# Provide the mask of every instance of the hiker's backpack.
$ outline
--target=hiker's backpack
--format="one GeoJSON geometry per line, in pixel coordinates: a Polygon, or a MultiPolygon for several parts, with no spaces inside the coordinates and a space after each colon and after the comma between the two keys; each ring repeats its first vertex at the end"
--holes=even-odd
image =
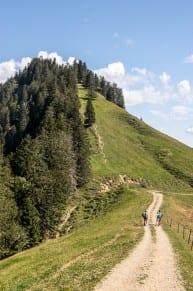
{"type": "Polygon", "coordinates": [[[142,216],[145,220],[147,217],[147,213],[145,212],[144,213],[143,211],[142,216]]]}

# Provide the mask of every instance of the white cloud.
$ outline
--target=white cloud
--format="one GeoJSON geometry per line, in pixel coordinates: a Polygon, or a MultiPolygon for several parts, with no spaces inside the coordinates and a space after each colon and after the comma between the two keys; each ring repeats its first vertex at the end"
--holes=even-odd
{"type": "Polygon", "coordinates": [[[119,87],[123,89],[123,92],[125,100],[126,105],[132,105],[144,103],[143,102],[140,92],[134,91],[130,95],[130,87],[132,88],[134,86],[140,83],[144,78],[145,77],[140,74],[130,74],[126,73],[124,65],[122,62],[118,62],[110,64],[105,68],[102,68],[94,71],[99,76],[104,76],[106,80],[112,83],[115,82],[119,87]]]}
{"type": "MultiPolygon", "coordinates": [[[[129,76],[126,74],[124,66],[122,62],[118,62],[110,64],[105,68],[102,68],[98,70],[95,70],[95,73],[99,76],[104,76],[106,80],[112,83],[115,82],[119,87],[123,88],[132,80],[129,80],[129,76]]],[[[133,79],[132,81],[134,81],[133,79]]]]}
{"type": "Polygon", "coordinates": [[[48,53],[47,51],[41,51],[38,53],[38,57],[40,58],[47,59],[55,60],[58,65],[65,65],[67,64],[72,65],[76,59],[74,58],[76,57],[69,57],[67,61],[64,61],[62,57],[55,52],[48,53]]]}
{"type": "Polygon", "coordinates": [[[184,120],[193,119],[193,108],[181,105],[176,105],[172,107],[171,112],[171,116],[173,119],[180,120],[184,120]]]}
{"type": "Polygon", "coordinates": [[[187,128],[186,131],[188,133],[193,134],[193,127],[189,127],[191,128],[187,128]]]}
{"type": "Polygon", "coordinates": [[[163,120],[175,120],[182,121],[193,120],[193,108],[181,105],[175,105],[175,106],[170,107],[169,112],[167,107],[167,111],[153,110],[150,111],[153,115],[163,120]]]}
{"type": "Polygon", "coordinates": [[[166,92],[162,92],[155,88],[153,85],[149,84],[140,89],[130,90],[123,90],[123,94],[124,93],[126,107],[128,106],[146,103],[151,104],[162,104],[169,100],[170,99],[170,95],[166,92]]]}
{"type": "Polygon", "coordinates": [[[186,63],[193,63],[193,54],[192,54],[188,56],[184,59],[185,64],[186,63]]]}
{"type": "MultiPolygon", "coordinates": [[[[21,61],[16,61],[12,59],[8,61],[0,63],[0,83],[2,83],[6,82],[6,80],[12,77],[17,73],[15,72],[21,71],[31,62],[32,58],[30,57],[25,57],[20,60],[21,61]]],[[[72,65],[75,60],[75,58],[73,57],[68,57],[70,58],[66,61],[65,62],[61,56],[60,56],[55,52],[49,53],[46,51],[41,51],[37,54],[39,58],[48,59],[54,60],[55,59],[58,64],[61,65],[65,65],[67,64],[72,65]]]]}
{"type": "Polygon", "coordinates": [[[117,62],[110,64],[105,68],[103,68],[96,70],[95,69],[95,73],[100,76],[104,76],[106,80],[117,83],[117,85],[123,89],[129,90],[128,89],[129,87],[138,86],[140,83],[141,87],[145,84],[149,84],[149,80],[150,80],[154,78],[154,73],[150,72],[146,70],[148,69],[135,67],[131,69],[131,73],[126,72],[124,65],[122,62],[117,62]],[[134,73],[136,74],[131,74],[134,73]]]}
{"type": "Polygon", "coordinates": [[[108,80],[109,78],[111,82],[113,78],[116,78],[120,76],[124,76],[125,74],[125,69],[123,63],[119,62],[115,62],[115,63],[110,64],[106,67],[108,68],[102,68],[98,70],[94,71],[100,76],[103,76],[107,78],[108,80]]]}
{"type": "Polygon", "coordinates": [[[0,63],[0,83],[4,83],[7,79],[15,75],[16,71],[16,64],[14,60],[10,60],[5,62],[0,63]]]}
{"type": "Polygon", "coordinates": [[[140,74],[141,75],[146,76],[147,74],[147,69],[145,68],[141,68],[143,69],[136,67],[135,67],[131,69],[131,72],[136,72],[140,74]]]}
{"type": "MultiPolygon", "coordinates": [[[[131,67],[131,73],[137,73],[137,75],[139,79],[142,83],[147,83],[148,81],[148,83],[152,82],[155,78],[155,76],[156,78],[155,73],[152,72],[147,70],[146,68],[133,67],[132,69],[131,67]]],[[[136,77],[136,74],[135,75],[136,77]]]]}
{"type": "Polygon", "coordinates": [[[185,96],[191,92],[191,89],[190,84],[188,80],[184,80],[182,81],[181,81],[177,84],[179,92],[179,93],[181,96],[185,96]]]}
{"type": "Polygon", "coordinates": [[[168,120],[169,116],[170,117],[167,113],[157,110],[150,110],[150,114],[151,113],[158,118],[159,118],[163,120],[168,120]]]}
{"type": "Polygon", "coordinates": [[[179,105],[175,106],[173,106],[172,109],[173,112],[178,113],[183,115],[193,111],[193,109],[190,108],[185,106],[179,105]]]}
{"type": "Polygon", "coordinates": [[[170,81],[170,75],[169,75],[165,72],[163,72],[159,77],[159,78],[164,86],[167,86],[169,81],[170,81]]]}
{"type": "MultiPolygon", "coordinates": [[[[126,108],[128,106],[140,104],[144,103],[155,104],[161,103],[165,102],[173,97],[169,89],[165,90],[163,86],[160,89],[157,85],[160,81],[156,74],[147,70],[146,68],[142,68],[136,67],[131,68],[131,73],[126,72],[123,62],[118,62],[110,64],[106,67],[95,71],[99,76],[104,76],[106,80],[117,83],[117,85],[123,89],[123,93],[124,95],[126,108]]],[[[168,81],[170,76],[165,73],[163,76],[165,83],[167,78],[168,81]]]]}
{"type": "Polygon", "coordinates": [[[132,105],[142,104],[143,102],[143,92],[139,90],[135,90],[131,91],[124,89],[123,88],[123,93],[125,101],[125,105],[127,109],[129,105],[130,106],[134,106],[132,105]]]}
{"type": "Polygon", "coordinates": [[[29,58],[21,58],[23,59],[19,62],[16,62],[16,61],[12,59],[8,61],[0,63],[0,83],[3,83],[8,79],[12,77],[16,74],[17,71],[22,70],[31,62],[31,58],[27,57],[29,58]]]}
{"type": "Polygon", "coordinates": [[[25,58],[22,58],[20,62],[17,62],[17,67],[21,70],[22,70],[27,66],[28,66],[32,59],[33,58],[27,57],[23,57],[25,58]]]}
{"type": "Polygon", "coordinates": [[[74,57],[69,57],[67,61],[67,62],[69,65],[73,65],[73,64],[76,60],[76,58],[74,57]]]}
{"type": "Polygon", "coordinates": [[[62,60],[64,59],[55,52],[49,53],[46,51],[40,51],[38,54],[38,56],[39,58],[48,59],[54,60],[55,59],[57,64],[61,65],[66,64],[66,62],[62,60]]]}

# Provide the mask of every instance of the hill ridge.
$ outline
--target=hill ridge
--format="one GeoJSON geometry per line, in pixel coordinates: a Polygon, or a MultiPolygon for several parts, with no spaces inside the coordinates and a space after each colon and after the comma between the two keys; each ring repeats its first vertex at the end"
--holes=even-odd
{"type": "MultiPolygon", "coordinates": [[[[114,175],[125,174],[132,177],[146,181],[146,184],[150,186],[164,189],[165,186],[171,188],[177,185],[176,190],[180,185],[187,189],[191,189],[193,174],[192,176],[193,168],[192,164],[193,160],[193,149],[178,141],[160,132],[126,111],[105,100],[99,93],[93,103],[96,115],[96,124],[97,130],[103,142],[103,155],[96,149],[100,146],[97,144],[98,140],[94,141],[96,137],[92,136],[92,129],[88,130],[92,145],[92,165],[95,175],[114,175]],[[105,163],[104,160],[104,154],[105,156],[105,163]]],[[[85,101],[81,95],[86,94],[85,89],[79,86],[80,97],[82,106],[85,107],[85,101]]]]}

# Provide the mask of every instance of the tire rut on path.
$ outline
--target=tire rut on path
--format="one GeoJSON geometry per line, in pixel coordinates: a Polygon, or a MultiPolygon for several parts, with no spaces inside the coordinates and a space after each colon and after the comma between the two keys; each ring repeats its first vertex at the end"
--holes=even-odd
{"type": "Polygon", "coordinates": [[[143,291],[171,291],[175,290],[180,291],[185,291],[175,261],[175,256],[168,238],[161,226],[155,226],[155,218],[157,212],[161,206],[163,198],[162,194],[158,192],[153,192],[153,201],[148,209],[149,217],[148,225],[145,228],[145,233],[142,241],[138,244],[129,257],[124,260],[113,269],[95,288],[94,291],[143,291]]]}

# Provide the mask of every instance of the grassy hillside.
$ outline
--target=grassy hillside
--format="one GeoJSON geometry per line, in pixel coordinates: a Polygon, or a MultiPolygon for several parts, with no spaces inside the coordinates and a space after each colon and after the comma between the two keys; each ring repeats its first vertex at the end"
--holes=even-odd
{"type": "MultiPolygon", "coordinates": [[[[165,195],[167,212],[176,217],[175,208],[183,209],[179,217],[186,223],[190,217],[183,213],[188,213],[188,203],[192,204],[191,196],[181,196],[182,192],[186,194],[191,191],[193,167],[193,150],[179,142],[155,130],[117,106],[105,100],[99,93],[97,99],[93,100],[96,116],[96,124],[88,130],[91,147],[91,156],[92,176],[89,184],[69,200],[69,206],[64,217],[65,224],[61,226],[61,232],[68,232],[65,236],[45,242],[38,246],[1,261],[0,266],[0,290],[89,290],[118,262],[127,255],[142,236],[143,230],[140,214],[149,205],[152,198],[147,190],[153,188],[159,190],[170,191],[179,194],[171,195],[165,195]],[[111,179],[115,182],[118,175],[125,175],[140,184],[121,187],[112,189],[106,193],[100,192],[100,183],[111,179]],[[75,229],[71,233],[67,231],[75,229]]],[[[179,254],[185,279],[190,280],[187,274],[190,269],[191,262],[182,258],[188,258],[188,250],[179,247],[180,240],[166,227],[179,254]]],[[[83,115],[86,102],[86,90],[79,86],[79,94],[81,102],[81,111],[83,115]]]]}
{"type": "MultiPolygon", "coordinates": [[[[92,163],[93,175],[101,177],[124,174],[139,180],[144,180],[146,185],[162,189],[190,189],[190,185],[193,185],[193,149],[157,131],[119,107],[107,101],[99,94],[95,101],[93,100],[96,116],[96,125],[90,130],[90,136],[92,147],[92,163]]],[[[80,97],[82,104],[82,112],[84,112],[86,91],[80,85],[79,90],[80,97]]]]}
{"type": "Polygon", "coordinates": [[[51,240],[31,249],[4,260],[0,262],[0,290],[19,290],[17,291],[26,290],[89,290],[118,262],[127,255],[143,234],[143,229],[140,214],[150,202],[152,198],[150,194],[145,191],[138,188],[130,189],[126,187],[120,196],[116,207],[111,207],[108,212],[90,223],[79,228],[78,230],[59,239],[51,240]]]}

